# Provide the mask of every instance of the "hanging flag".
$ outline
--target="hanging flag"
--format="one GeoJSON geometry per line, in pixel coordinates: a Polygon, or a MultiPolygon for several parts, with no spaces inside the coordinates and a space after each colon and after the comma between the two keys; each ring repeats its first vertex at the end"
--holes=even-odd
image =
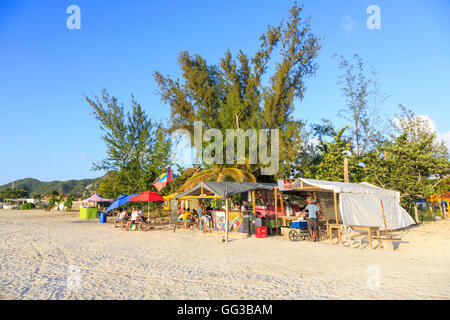
{"type": "Polygon", "coordinates": [[[172,181],[172,174],[171,167],[170,167],[156,179],[153,184],[159,192],[167,183],[168,183],[172,181]]]}

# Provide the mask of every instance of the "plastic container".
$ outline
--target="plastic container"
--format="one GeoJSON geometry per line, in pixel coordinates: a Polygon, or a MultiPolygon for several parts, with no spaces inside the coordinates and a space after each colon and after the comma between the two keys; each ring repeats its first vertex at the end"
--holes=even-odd
{"type": "Polygon", "coordinates": [[[291,224],[291,228],[301,229],[302,228],[307,228],[307,222],[303,221],[292,221],[291,224]]]}
{"type": "Polygon", "coordinates": [[[267,227],[256,227],[256,232],[255,237],[258,238],[267,238],[267,227]]]}
{"type": "Polygon", "coordinates": [[[106,223],[106,213],[104,212],[100,212],[99,221],[101,223],[106,223]]]}
{"type": "Polygon", "coordinates": [[[80,219],[94,219],[98,218],[97,213],[97,208],[93,208],[81,207],[80,210],[80,219]]]}

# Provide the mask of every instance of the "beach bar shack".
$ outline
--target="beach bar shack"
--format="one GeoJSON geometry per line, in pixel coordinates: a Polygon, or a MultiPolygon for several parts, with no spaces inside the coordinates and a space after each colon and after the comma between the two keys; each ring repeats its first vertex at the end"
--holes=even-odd
{"type": "Polygon", "coordinates": [[[270,198],[276,184],[272,183],[229,182],[204,182],[187,191],[173,196],[178,201],[187,201],[191,200],[201,201],[221,200],[222,206],[217,206],[211,210],[212,219],[214,231],[228,231],[255,234],[255,227],[257,210],[256,201],[256,192],[260,193],[265,191],[270,192],[270,198]],[[239,208],[233,208],[230,202],[232,196],[240,193],[249,204],[248,210],[242,210],[239,208]],[[228,230],[224,227],[227,225],[229,226],[228,230]]]}
{"type": "MultiPolygon", "coordinates": [[[[283,195],[295,193],[303,193],[308,195],[317,200],[321,206],[322,212],[326,218],[338,224],[344,224],[354,226],[375,226],[383,229],[387,227],[392,230],[404,228],[409,226],[415,224],[414,219],[400,206],[400,193],[396,191],[384,189],[367,183],[349,183],[318,180],[300,178],[298,179],[290,179],[278,180],[278,186],[274,189],[275,198],[280,197],[282,205],[283,203],[283,195]]],[[[282,214],[285,216],[285,209],[282,214]]]]}

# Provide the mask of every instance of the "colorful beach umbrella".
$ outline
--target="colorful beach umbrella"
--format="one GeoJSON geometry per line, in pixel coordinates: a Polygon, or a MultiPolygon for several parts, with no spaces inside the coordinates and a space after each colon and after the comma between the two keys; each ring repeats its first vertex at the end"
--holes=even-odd
{"type": "MultiPolygon", "coordinates": [[[[156,201],[164,201],[164,198],[160,195],[152,191],[146,191],[142,193],[130,198],[129,201],[143,201],[147,202],[156,201]]],[[[149,216],[149,202],[148,204],[148,218],[149,216]]]]}
{"type": "Polygon", "coordinates": [[[142,193],[130,198],[129,201],[143,201],[147,202],[154,201],[164,201],[164,198],[160,195],[152,191],[146,191],[142,193]]]}
{"type": "Polygon", "coordinates": [[[129,195],[123,194],[125,195],[121,195],[115,199],[113,203],[106,209],[106,212],[108,212],[111,210],[113,210],[118,208],[128,202],[129,202],[129,199],[137,195],[138,194],[129,195]]]}

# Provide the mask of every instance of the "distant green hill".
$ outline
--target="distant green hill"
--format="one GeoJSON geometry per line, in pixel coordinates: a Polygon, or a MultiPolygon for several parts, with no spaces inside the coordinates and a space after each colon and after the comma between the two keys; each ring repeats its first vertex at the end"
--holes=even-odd
{"type": "Polygon", "coordinates": [[[30,196],[37,193],[43,196],[48,195],[54,190],[61,194],[78,193],[83,193],[93,191],[98,188],[98,183],[100,178],[90,179],[73,180],[63,181],[57,181],[43,182],[36,179],[30,178],[26,178],[24,179],[20,179],[10,183],[0,186],[0,192],[6,189],[14,187],[16,189],[20,187],[24,187],[28,192],[30,196]]]}

